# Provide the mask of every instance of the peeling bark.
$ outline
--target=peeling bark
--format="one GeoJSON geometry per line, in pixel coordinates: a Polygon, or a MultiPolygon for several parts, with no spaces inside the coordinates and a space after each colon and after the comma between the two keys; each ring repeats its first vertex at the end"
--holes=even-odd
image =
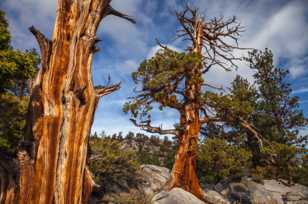
{"type": "Polygon", "coordinates": [[[89,169],[87,168],[89,167],[86,167],[84,176],[83,181],[83,188],[82,203],[86,203],[88,202],[94,186],[96,186],[95,181],[94,183],[93,177],[89,169]]]}
{"type": "Polygon", "coordinates": [[[58,0],[57,15],[52,40],[48,40],[43,34],[33,27],[29,28],[36,38],[41,49],[42,67],[39,71],[32,85],[27,132],[27,140],[32,141],[32,150],[20,150],[18,156],[20,163],[20,183],[19,204],[43,204],[60,203],[75,204],[86,203],[91,191],[90,175],[86,167],[86,161],[88,140],[96,106],[100,97],[108,94],[118,89],[119,85],[110,89],[101,90],[98,94],[92,83],[91,68],[92,58],[95,51],[96,33],[99,24],[105,15],[116,15],[128,19],[126,15],[120,13],[111,8],[109,4],[111,0],[58,0]]]}
{"type": "Polygon", "coordinates": [[[179,187],[193,194],[200,199],[204,200],[204,193],[201,188],[199,182],[196,172],[196,162],[198,146],[198,141],[201,125],[200,125],[198,109],[197,112],[193,104],[186,106],[186,110],[181,118],[181,122],[185,128],[185,129],[179,138],[180,142],[179,143],[179,147],[176,154],[175,161],[171,174],[171,178],[167,185],[167,189],[171,189],[175,187],[179,187]]]}

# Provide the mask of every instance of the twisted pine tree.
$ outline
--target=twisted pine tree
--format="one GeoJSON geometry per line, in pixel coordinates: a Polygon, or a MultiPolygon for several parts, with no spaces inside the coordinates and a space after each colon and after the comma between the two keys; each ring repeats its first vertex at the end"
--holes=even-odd
{"type": "Polygon", "coordinates": [[[136,94],[124,107],[124,111],[131,115],[131,121],[138,127],[151,133],[157,133],[163,135],[176,135],[179,145],[172,171],[170,180],[167,185],[167,190],[178,186],[204,200],[204,196],[195,171],[198,140],[201,127],[210,121],[215,119],[208,116],[208,105],[203,96],[204,86],[212,86],[205,81],[207,72],[213,68],[221,68],[227,71],[235,67],[235,60],[239,59],[232,54],[235,49],[239,49],[237,42],[241,29],[235,17],[229,19],[217,18],[207,20],[201,16],[197,9],[187,6],[184,10],[176,14],[181,29],[178,33],[178,37],[184,40],[188,40],[190,43],[185,52],[180,52],[174,51],[160,44],[161,48],[151,59],[143,61],[137,71],[132,74],[133,79],[137,87],[136,94]],[[179,121],[174,129],[165,129],[153,126],[151,118],[153,108],[157,103],[162,111],[168,108],[173,109],[179,113],[179,121]]]}

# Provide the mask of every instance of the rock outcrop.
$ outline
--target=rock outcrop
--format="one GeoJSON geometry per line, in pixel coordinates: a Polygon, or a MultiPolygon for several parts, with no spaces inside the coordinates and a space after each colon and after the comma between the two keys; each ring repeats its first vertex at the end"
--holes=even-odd
{"type": "Polygon", "coordinates": [[[231,203],[258,204],[308,204],[308,187],[298,184],[288,186],[279,181],[273,180],[264,180],[263,184],[255,182],[249,178],[244,178],[237,182],[232,182],[227,184],[221,185],[217,185],[216,190],[229,200],[231,203]]]}
{"type": "Polygon", "coordinates": [[[152,199],[151,204],[205,204],[204,202],[200,200],[192,194],[180,188],[173,188],[170,192],[163,191],[155,195],[152,199]]]}
{"type": "Polygon", "coordinates": [[[143,190],[147,196],[152,196],[162,190],[162,188],[168,180],[170,176],[170,172],[168,168],[151,165],[141,165],[140,169],[138,173],[141,179],[140,180],[140,184],[138,184],[138,188],[143,190]]]}
{"type": "MultiPolygon", "coordinates": [[[[275,180],[265,180],[261,183],[257,183],[250,178],[243,178],[236,182],[219,183],[211,189],[206,189],[204,199],[207,203],[216,204],[229,204],[233,203],[252,204],[308,204],[308,187],[299,184],[287,185],[284,182],[275,180]]],[[[204,203],[191,194],[181,189],[175,188],[168,192],[162,191],[154,196],[151,202],[153,204],[167,204],[171,203],[178,204],[184,204],[189,203],[193,204],[204,203]]],[[[150,195],[163,187],[164,183],[168,180],[169,173],[168,169],[159,167],[152,165],[144,165],[142,168],[143,174],[147,179],[148,189],[145,188],[145,192],[151,192],[147,195],[150,195]]]]}
{"type": "Polygon", "coordinates": [[[192,194],[179,188],[175,188],[168,192],[163,190],[164,185],[168,181],[170,174],[169,169],[153,165],[141,165],[141,166],[137,173],[139,178],[138,180],[137,187],[129,189],[129,192],[119,192],[106,195],[102,201],[93,203],[123,204],[127,203],[138,204],[216,204],[308,204],[308,187],[298,184],[290,186],[286,185],[282,182],[274,180],[264,180],[263,183],[258,183],[249,178],[243,178],[236,181],[228,182],[222,182],[205,190],[204,198],[205,202],[200,200],[192,194]]]}
{"type": "Polygon", "coordinates": [[[216,204],[230,204],[230,202],[223,196],[219,193],[213,190],[207,190],[205,193],[204,197],[205,201],[209,202],[207,203],[216,204]]]}

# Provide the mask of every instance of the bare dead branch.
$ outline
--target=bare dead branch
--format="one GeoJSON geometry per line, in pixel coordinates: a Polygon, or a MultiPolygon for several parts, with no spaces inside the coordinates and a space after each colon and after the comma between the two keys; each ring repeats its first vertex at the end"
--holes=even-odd
{"type": "Polygon", "coordinates": [[[95,89],[97,96],[101,97],[107,95],[120,89],[120,87],[121,83],[117,83],[119,84],[116,84],[108,86],[96,86],[95,89]]]}
{"type": "Polygon", "coordinates": [[[171,50],[171,49],[167,47],[169,46],[164,45],[157,39],[156,38],[156,42],[158,45],[159,46],[164,49],[167,50],[171,50]]]}
{"type": "Polygon", "coordinates": [[[215,85],[207,83],[203,83],[203,86],[205,86],[218,90],[225,91],[222,85],[219,87],[218,87],[215,85]]]}
{"type": "Polygon", "coordinates": [[[217,122],[221,122],[223,121],[219,118],[213,117],[212,118],[206,115],[201,119],[200,120],[201,125],[202,124],[213,123],[217,122]]]}
{"type": "Polygon", "coordinates": [[[250,131],[257,140],[260,146],[261,149],[263,146],[263,142],[262,137],[258,132],[250,123],[245,120],[241,118],[240,119],[240,125],[246,129],[250,131]]]}
{"type": "Polygon", "coordinates": [[[33,26],[32,25],[29,29],[31,33],[35,36],[39,45],[41,51],[41,55],[42,65],[43,69],[47,68],[50,55],[51,45],[51,41],[46,38],[42,33],[33,26]]]}
{"type": "Polygon", "coordinates": [[[113,15],[127,20],[134,24],[136,24],[136,21],[131,17],[116,10],[109,5],[106,10],[105,13],[105,15],[103,16],[113,15]]]}
{"type": "Polygon", "coordinates": [[[241,49],[249,49],[239,47],[238,42],[238,38],[243,29],[235,17],[227,19],[223,18],[223,17],[206,20],[200,15],[198,15],[198,10],[187,5],[184,11],[178,12],[176,14],[178,20],[182,28],[178,32],[177,37],[186,40],[188,39],[192,44],[190,49],[198,47],[203,47],[206,54],[202,60],[204,65],[202,73],[206,72],[215,65],[224,69],[228,71],[232,68],[238,66],[233,62],[242,59],[234,56],[234,50],[241,49]],[[199,32],[203,33],[201,39],[198,43],[195,35],[199,32]]]}
{"type": "Polygon", "coordinates": [[[130,119],[136,127],[140,127],[141,129],[151,133],[157,133],[163,135],[178,135],[178,131],[175,129],[168,129],[164,130],[160,127],[153,127],[150,123],[150,121],[146,121],[139,123],[134,119],[130,119]]]}

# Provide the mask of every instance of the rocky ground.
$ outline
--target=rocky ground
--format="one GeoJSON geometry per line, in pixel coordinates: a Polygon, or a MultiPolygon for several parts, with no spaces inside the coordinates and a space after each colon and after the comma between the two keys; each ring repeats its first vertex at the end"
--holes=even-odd
{"type": "Polygon", "coordinates": [[[140,178],[138,187],[125,192],[118,192],[109,194],[99,201],[94,198],[91,203],[126,204],[195,204],[204,204],[208,203],[217,204],[295,204],[308,204],[308,187],[297,184],[290,186],[285,185],[284,183],[274,180],[265,180],[261,183],[257,183],[250,178],[243,178],[237,181],[227,182],[223,182],[205,189],[205,200],[208,202],[201,201],[191,194],[179,188],[175,188],[168,192],[164,191],[163,187],[170,175],[169,171],[167,168],[150,165],[142,165],[138,173],[140,178]]]}

